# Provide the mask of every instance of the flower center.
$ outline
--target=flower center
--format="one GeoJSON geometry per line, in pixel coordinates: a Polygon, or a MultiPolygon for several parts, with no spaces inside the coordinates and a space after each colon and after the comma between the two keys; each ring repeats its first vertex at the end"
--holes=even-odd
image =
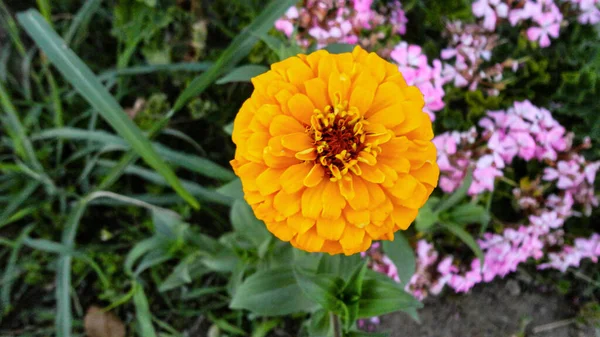
{"type": "Polygon", "coordinates": [[[368,146],[365,142],[366,134],[364,127],[367,123],[356,108],[348,106],[348,101],[338,103],[333,106],[329,105],[322,110],[315,109],[308,132],[314,140],[315,147],[317,151],[317,157],[316,161],[322,165],[331,181],[336,181],[342,179],[342,176],[351,171],[360,174],[358,165],[357,167],[359,153],[364,150],[368,146]]]}

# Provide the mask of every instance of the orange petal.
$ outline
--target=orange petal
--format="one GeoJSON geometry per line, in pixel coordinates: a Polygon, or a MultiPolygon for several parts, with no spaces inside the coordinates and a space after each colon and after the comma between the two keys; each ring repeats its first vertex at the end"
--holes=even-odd
{"type": "Polygon", "coordinates": [[[266,223],[267,229],[272,233],[278,238],[283,241],[289,241],[296,235],[296,231],[292,228],[287,226],[288,225],[284,222],[274,222],[270,223],[266,223]]]}
{"type": "Polygon", "coordinates": [[[365,234],[365,230],[352,225],[348,225],[344,227],[344,231],[339,241],[344,251],[353,252],[358,251],[362,245],[365,234]]]}
{"type": "Polygon", "coordinates": [[[408,174],[399,175],[398,179],[393,187],[389,189],[392,195],[398,198],[403,200],[411,198],[416,187],[419,183],[412,175],[408,174]]]}
{"type": "Polygon", "coordinates": [[[330,255],[339,254],[343,252],[342,248],[339,242],[330,240],[325,240],[325,241],[321,249],[322,252],[329,253],[330,255]]]}
{"type": "Polygon", "coordinates": [[[312,229],[302,234],[297,235],[291,243],[296,247],[309,252],[316,252],[320,251],[323,245],[325,240],[316,233],[316,229],[312,227],[312,229]]]}
{"type": "Polygon", "coordinates": [[[353,184],[353,180],[351,175],[347,175],[342,178],[342,179],[338,181],[340,192],[346,199],[346,200],[350,200],[354,198],[355,194],[353,184]]]}
{"type": "Polygon", "coordinates": [[[383,183],[385,180],[385,175],[380,169],[375,166],[370,166],[362,164],[363,165],[359,165],[362,171],[361,177],[366,180],[373,183],[383,183]]]}
{"type": "Polygon", "coordinates": [[[348,199],[348,202],[353,209],[358,210],[368,209],[369,205],[370,198],[368,190],[364,181],[359,176],[353,180],[354,197],[352,199],[348,199]]]}
{"type": "Polygon", "coordinates": [[[325,188],[323,193],[322,200],[323,206],[322,217],[328,219],[333,219],[340,218],[342,209],[346,204],[346,200],[341,195],[338,188],[337,183],[328,181],[325,188]]]}
{"type": "Polygon", "coordinates": [[[300,190],[304,187],[303,180],[308,173],[312,167],[309,163],[301,163],[288,167],[282,175],[280,179],[283,190],[288,193],[292,193],[296,192],[300,190]]]}
{"type": "Polygon", "coordinates": [[[317,153],[315,149],[314,148],[310,148],[305,150],[300,151],[295,154],[295,158],[306,161],[312,161],[316,159],[317,157],[317,153]]]}
{"type": "Polygon", "coordinates": [[[304,132],[294,132],[296,133],[291,133],[282,137],[282,145],[286,148],[295,151],[302,151],[314,147],[314,142],[308,134],[304,132]]]}
{"type": "Polygon", "coordinates": [[[265,165],[252,162],[243,165],[238,168],[236,172],[241,179],[243,183],[244,188],[252,191],[256,191],[259,189],[256,185],[256,178],[268,168],[265,165]]]}
{"type": "Polygon", "coordinates": [[[305,95],[301,94],[297,94],[291,97],[287,103],[287,106],[291,115],[298,121],[306,125],[310,125],[310,119],[314,112],[315,108],[312,101],[305,95]]]}
{"type": "Polygon", "coordinates": [[[395,104],[374,112],[367,120],[371,123],[381,124],[389,128],[392,128],[396,126],[401,124],[405,119],[406,111],[403,109],[405,101],[401,103],[395,104]]]}
{"type": "Polygon", "coordinates": [[[316,219],[320,216],[323,207],[322,202],[322,196],[325,185],[326,182],[320,182],[322,183],[314,187],[305,189],[302,195],[302,215],[308,218],[312,219],[316,219]]]}
{"type": "Polygon", "coordinates": [[[279,115],[274,117],[269,128],[269,131],[272,136],[285,135],[296,132],[304,132],[305,129],[297,120],[290,116],[284,115],[279,115]]]}
{"type": "Polygon", "coordinates": [[[418,210],[416,209],[411,209],[401,206],[396,205],[393,210],[391,216],[393,221],[397,228],[401,230],[406,230],[411,224],[417,216],[418,210]]]}
{"type": "Polygon", "coordinates": [[[402,205],[409,208],[417,209],[423,206],[427,200],[428,196],[428,191],[424,185],[418,182],[417,182],[416,186],[410,198],[408,198],[402,201],[402,205]]]}
{"type": "Polygon", "coordinates": [[[397,84],[390,82],[385,82],[378,87],[374,97],[373,101],[369,110],[365,113],[365,117],[369,118],[372,114],[385,108],[402,101],[406,99],[404,96],[403,91],[397,84]]]}
{"type": "Polygon", "coordinates": [[[288,226],[292,228],[298,232],[298,234],[303,234],[313,227],[315,223],[315,219],[308,219],[304,217],[300,214],[298,214],[287,218],[287,222],[288,226]]]}
{"type": "Polygon", "coordinates": [[[366,187],[369,192],[370,204],[369,202],[370,208],[372,208],[377,207],[387,199],[386,195],[382,188],[381,189],[380,185],[368,182],[365,182],[366,187]]]}
{"type": "Polygon", "coordinates": [[[257,177],[256,181],[259,192],[263,195],[268,195],[273,193],[279,190],[281,186],[280,178],[284,170],[280,169],[267,168],[266,170],[257,177]]]}
{"type": "Polygon", "coordinates": [[[325,174],[325,172],[322,165],[318,164],[314,164],[310,171],[308,173],[304,178],[303,183],[306,187],[313,187],[318,185],[322,180],[325,174]]]}
{"type": "Polygon", "coordinates": [[[312,70],[303,62],[301,62],[291,68],[287,70],[287,76],[290,82],[300,88],[308,80],[314,77],[312,70]]]}
{"type": "Polygon", "coordinates": [[[439,176],[440,172],[438,167],[436,163],[427,162],[418,169],[410,172],[412,176],[413,176],[418,180],[422,182],[426,183],[434,187],[437,186],[439,176]]]}
{"type": "Polygon", "coordinates": [[[327,97],[325,94],[327,91],[327,83],[320,78],[315,78],[305,82],[306,94],[314,104],[317,109],[322,110],[329,104],[327,97]]]}
{"type": "Polygon", "coordinates": [[[375,165],[377,163],[377,159],[370,153],[363,151],[361,151],[358,155],[357,161],[365,163],[371,166],[375,165]]]}
{"type": "Polygon", "coordinates": [[[292,216],[300,211],[300,207],[301,193],[300,191],[295,193],[289,194],[281,189],[275,196],[273,203],[274,208],[279,212],[286,217],[292,216]]]}
{"type": "Polygon", "coordinates": [[[345,221],[341,216],[336,219],[325,219],[321,218],[317,219],[316,224],[317,231],[318,235],[328,240],[339,240],[346,226],[345,221]]]}
{"type": "Polygon", "coordinates": [[[422,104],[418,102],[410,101],[406,101],[401,104],[402,109],[402,113],[407,117],[403,122],[392,129],[396,135],[403,135],[414,130],[418,128],[422,120],[419,114],[422,110],[422,104]]]}
{"type": "Polygon", "coordinates": [[[370,211],[365,209],[366,210],[355,210],[350,207],[346,207],[344,210],[344,214],[348,222],[360,228],[363,228],[370,223],[370,211]]]}

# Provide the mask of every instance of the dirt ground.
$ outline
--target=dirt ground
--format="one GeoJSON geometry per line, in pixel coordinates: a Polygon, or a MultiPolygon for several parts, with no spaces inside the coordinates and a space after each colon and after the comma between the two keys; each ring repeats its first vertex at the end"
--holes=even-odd
{"type": "Polygon", "coordinates": [[[516,280],[507,280],[479,286],[466,295],[447,294],[436,297],[430,296],[424,303],[425,307],[419,311],[421,322],[420,326],[404,313],[397,313],[383,317],[381,327],[377,330],[390,332],[390,337],[531,337],[597,337],[593,328],[579,326],[572,321],[576,314],[566,299],[556,293],[543,293],[536,289],[523,289],[516,280]]]}

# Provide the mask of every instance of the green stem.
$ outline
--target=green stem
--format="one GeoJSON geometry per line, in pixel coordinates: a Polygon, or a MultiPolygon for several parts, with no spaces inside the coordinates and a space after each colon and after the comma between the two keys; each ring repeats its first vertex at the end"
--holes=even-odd
{"type": "Polygon", "coordinates": [[[333,336],[336,337],[343,337],[341,326],[340,318],[332,312],[330,312],[330,318],[332,323],[333,329],[333,336]]]}

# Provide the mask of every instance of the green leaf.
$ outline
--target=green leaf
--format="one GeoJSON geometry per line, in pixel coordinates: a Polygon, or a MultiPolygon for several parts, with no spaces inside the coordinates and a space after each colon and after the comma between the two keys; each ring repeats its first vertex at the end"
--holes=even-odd
{"type": "Polygon", "coordinates": [[[329,313],[325,310],[321,309],[312,314],[308,324],[308,332],[310,337],[319,337],[330,336],[332,332],[331,320],[329,313]]]}
{"type": "Polygon", "coordinates": [[[439,220],[439,213],[432,210],[431,202],[429,200],[419,211],[415,220],[415,225],[418,231],[422,232],[426,232],[436,224],[439,220]]]}
{"type": "Polygon", "coordinates": [[[365,260],[361,265],[357,265],[350,277],[343,290],[343,298],[344,302],[348,308],[348,314],[346,317],[342,317],[346,330],[349,330],[355,322],[359,311],[359,304],[358,302],[362,295],[364,277],[367,270],[367,264],[365,260]]]}
{"type": "Polygon", "coordinates": [[[240,260],[233,250],[227,247],[223,247],[215,253],[203,258],[202,261],[205,266],[211,270],[226,273],[230,273],[234,271],[240,260]]]}
{"type": "Polygon", "coordinates": [[[354,50],[355,45],[339,43],[328,44],[324,49],[325,51],[326,49],[329,53],[334,54],[350,53],[354,50]]]}
{"type": "Polygon", "coordinates": [[[152,315],[149,307],[148,300],[144,292],[143,287],[139,283],[135,282],[134,285],[135,289],[133,297],[133,301],[136,311],[136,316],[138,332],[140,336],[147,337],[157,337],[156,332],[152,324],[152,315]]]}
{"type": "Polygon", "coordinates": [[[295,268],[294,272],[298,284],[306,296],[320,305],[325,309],[343,316],[347,316],[347,306],[338,298],[344,286],[344,282],[340,277],[330,274],[319,274],[308,271],[301,270],[300,268],[295,268]]]}
{"type": "Polygon", "coordinates": [[[452,222],[456,223],[460,225],[466,225],[476,223],[486,227],[491,218],[490,215],[485,207],[471,203],[465,203],[453,208],[450,212],[449,216],[452,222]]]}
{"type": "Polygon", "coordinates": [[[415,272],[416,268],[416,259],[414,250],[402,232],[396,232],[394,241],[383,241],[383,249],[386,255],[393,261],[395,266],[396,266],[401,285],[405,285],[408,283],[415,272]]]}
{"type": "Polygon", "coordinates": [[[290,267],[283,267],[268,270],[260,271],[247,278],[238,288],[230,304],[230,308],[235,309],[246,309],[256,314],[263,316],[278,316],[287,315],[300,312],[307,312],[314,308],[314,304],[304,294],[298,285],[295,278],[293,269],[290,267]]]}
{"type": "Polygon", "coordinates": [[[233,69],[223,77],[216,81],[216,84],[220,84],[218,85],[234,82],[249,82],[252,78],[264,73],[270,69],[266,67],[261,65],[256,65],[251,64],[247,65],[244,65],[233,69]]]}
{"type": "Polygon", "coordinates": [[[178,179],[171,169],[160,157],[152,147],[150,142],[130,119],[117,102],[89,69],[53,30],[38,12],[34,10],[29,10],[23,13],[18,14],[18,20],[26,31],[66,79],[132,147],[147,163],[163,176],[179,195],[194,207],[199,209],[199,204],[191,194],[182,187],[178,179]]]}
{"type": "Polygon", "coordinates": [[[449,231],[455,235],[467,245],[475,254],[480,260],[482,267],[484,262],[484,256],[482,251],[476,241],[471,234],[466,231],[459,225],[455,223],[441,223],[441,226],[449,231]]]}
{"type": "Polygon", "coordinates": [[[134,263],[144,255],[149,252],[158,249],[160,249],[163,243],[158,237],[155,236],[136,243],[134,247],[130,250],[125,259],[124,268],[128,274],[133,275],[133,267],[134,263]]]}
{"type": "Polygon", "coordinates": [[[199,72],[207,70],[212,66],[212,62],[202,62],[198,63],[188,62],[181,62],[183,63],[160,64],[136,66],[125,68],[120,68],[106,71],[99,74],[98,77],[101,81],[106,81],[110,79],[113,79],[119,76],[132,76],[155,73],[156,72],[164,72],[168,74],[172,74],[176,72],[199,72]]]}
{"type": "Polygon", "coordinates": [[[370,271],[367,274],[363,283],[363,292],[359,304],[358,318],[365,318],[382,315],[410,308],[419,308],[423,305],[409,294],[404,291],[401,286],[384,275],[378,275],[376,272],[370,271]]]}
{"type": "Polygon", "coordinates": [[[376,333],[357,331],[351,331],[345,336],[350,337],[388,337],[389,335],[390,334],[384,333],[376,333]]]}
{"type": "Polygon", "coordinates": [[[439,203],[434,211],[439,214],[449,209],[457,204],[466,197],[469,188],[473,180],[472,169],[468,169],[466,174],[460,187],[447,199],[439,203]]]}
{"type": "Polygon", "coordinates": [[[323,274],[331,274],[341,276],[344,280],[348,280],[352,273],[356,268],[358,266],[362,264],[363,260],[361,259],[359,254],[355,254],[350,256],[346,256],[341,254],[333,255],[326,254],[322,254],[319,260],[317,269],[318,273],[323,274]]]}
{"type": "Polygon", "coordinates": [[[271,237],[271,235],[266,228],[264,223],[256,218],[251,207],[242,199],[237,199],[232,206],[230,214],[231,223],[235,230],[252,242],[254,243],[255,247],[259,247],[267,240],[271,237]]]}
{"type": "Polygon", "coordinates": [[[231,68],[248,55],[260,36],[264,35],[272,29],[274,22],[278,19],[292,6],[296,4],[299,0],[271,0],[262,12],[247,26],[236,37],[208,71],[193,80],[185,90],[180,95],[174,104],[173,111],[179,111],[191,98],[196,97],[223,74],[226,70],[231,68]]]}
{"type": "Polygon", "coordinates": [[[231,198],[234,199],[239,199],[243,200],[244,196],[244,194],[242,188],[241,179],[237,178],[227,183],[218,188],[216,191],[221,194],[231,198]]]}

